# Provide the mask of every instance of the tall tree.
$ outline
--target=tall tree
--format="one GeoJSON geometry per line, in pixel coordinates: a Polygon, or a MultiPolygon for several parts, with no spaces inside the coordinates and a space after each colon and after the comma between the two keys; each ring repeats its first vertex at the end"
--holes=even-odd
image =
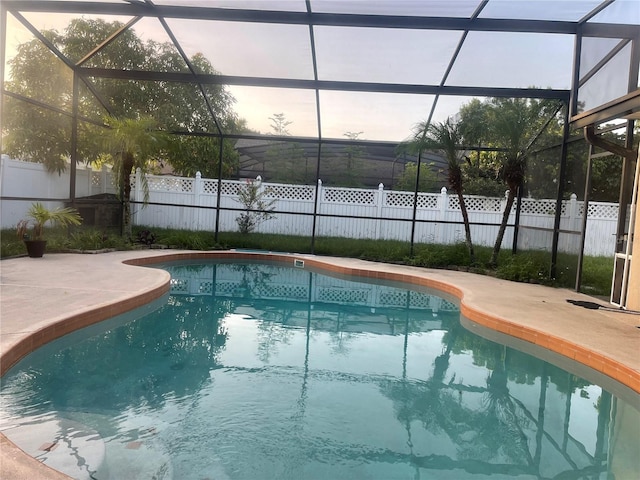
{"type": "MultiPolygon", "coordinates": [[[[67,159],[70,155],[71,122],[69,117],[63,115],[56,110],[44,108],[36,104],[30,104],[5,95],[5,107],[2,120],[3,126],[2,130],[4,151],[13,157],[44,164],[50,172],[64,172],[67,159]]],[[[10,80],[5,83],[7,91],[33,99],[34,101],[50,105],[57,109],[71,111],[69,99],[72,93],[72,72],[37,39],[18,46],[16,56],[8,62],[10,80]]],[[[47,31],[42,34],[51,42],[56,43],[60,42],[60,35],[53,31],[47,31]]]]}
{"type": "Polygon", "coordinates": [[[519,188],[521,188],[526,173],[527,155],[536,135],[540,130],[548,116],[550,104],[546,102],[527,99],[495,98],[488,102],[488,122],[489,128],[488,137],[493,144],[502,149],[498,154],[501,165],[501,177],[508,189],[505,207],[490,259],[490,266],[496,266],[509,217],[519,188]]]}
{"type": "MultiPolygon", "coordinates": [[[[271,181],[276,182],[284,182],[301,183],[307,181],[307,172],[303,165],[307,166],[307,161],[304,148],[298,143],[292,141],[276,140],[269,142],[270,144],[266,152],[265,158],[268,163],[268,168],[263,164],[264,177],[271,181]]],[[[286,119],[285,113],[277,113],[270,117],[271,125],[271,135],[281,137],[287,137],[291,135],[287,127],[294,122],[286,119]]]]}
{"type": "MultiPolygon", "coordinates": [[[[120,118],[135,118],[142,115],[152,116],[164,130],[186,133],[208,133],[207,139],[185,135],[172,136],[166,151],[166,159],[178,173],[193,174],[190,162],[217,176],[220,139],[218,126],[228,133],[236,133],[245,126],[232,109],[235,100],[224,86],[206,86],[204,92],[217,120],[216,125],[201,91],[193,85],[169,82],[120,81],[112,79],[94,78],[91,82],[113,116],[120,118]]],[[[52,110],[7,96],[7,106],[3,120],[4,149],[12,156],[45,164],[50,171],[63,171],[70,156],[71,117],[52,110]]],[[[68,113],[72,112],[72,72],[38,40],[34,39],[19,46],[17,55],[9,61],[9,81],[5,84],[8,91],[56,108],[68,113]]],[[[128,29],[82,65],[89,67],[159,71],[186,71],[186,63],[172,44],[141,40],[132,29],[128,29]]],[[[121,27],[123,23],[81,18],[72,20],[62,33],[55,30],[44,31],[44,35],[71,61],[76,62],[86,57],[88,53],[121,27]]],[[[82,161],[91,162],[101,154],[93,139],[101,127],[80,121],[78,135],[78,156],[82,161]]],[[[90,90],[81,83],[79,91],[79,114],[100,123],[105,110],[90,90]]],[[[239,156],[227,140],[223,147],[223,172],[230,175],[236,168],[239,156]]],[[[199,53],[189,59],[198,72],[206,74],[216,73],[209,61],[199,53]]]]}
{"type": "MultiPolygon", "coordinates": [[[[339,186],[352,187],[357,187],[362,186],[362,182],[363,158],[367,155],[367,151],[365,147],[361,145],[350,144],[345,147],[341,156],[343,156],[345,172],[339,186]]],[[[343,134],[348,140],[357,141],[364,132],[352,132],[350,131],[343,134]]]]}

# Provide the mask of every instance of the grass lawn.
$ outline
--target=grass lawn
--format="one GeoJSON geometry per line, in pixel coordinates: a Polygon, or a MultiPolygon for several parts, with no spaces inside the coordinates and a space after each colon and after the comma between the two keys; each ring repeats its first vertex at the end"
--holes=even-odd
{"type": "MultiPolygon", "coordinates": [[[[275,235],[258,233],[242,234],[235,232],[221,232],[217,243],[212,232],[203,232],[137,227],[133,230],[135,243],[130,243],[116,232],[100,230],[88,227],[76,227],[71,229],[61,228],[47,229],[47,252],[57,252],[73,250],[96,250],[107,249],[126,250],[140,247],[141,243],[159,244],[174,248],[198,250],[231,249],[251,249],[277,252],[312,253],[323,255],[357,258],[368,260],[434,268],[464,269],[475,273],[491,275],[513,281],[537,283],[574,289],[578,255],[558,254],[555,279],[550,278],[551,255],[547,252],[537,251],[527,251],[512,255],[508,248],[500,252],[497,269],[491,269],[487,267],[491,252],[489,247],[476,247],[476,263],[471,265],[468,253],[464,244],[447,245],[429,244],[416,244],[412,256],[409,243],[400,241],[317,237],[313,246],[309,237],[275,235]]],[[[581,291],[590,295],[609,296],[613,271],[613,260],[609,257],[584,257],[581,291]]],[[[25,254],[26,250],[22,241],[16,235],[14,230],[2,230],[0,234],[1,258],[25,254]]]]}

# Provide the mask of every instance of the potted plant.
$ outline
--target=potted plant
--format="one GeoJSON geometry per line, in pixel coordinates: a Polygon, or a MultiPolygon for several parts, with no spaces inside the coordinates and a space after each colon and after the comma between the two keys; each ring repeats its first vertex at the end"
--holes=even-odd
{"type": "Polygon", "coordinates": [[[17,225],[17,234],[25,243],[29,257],[38,258],[43,256],[46,245],[46,241],[44,238],[44,227],[47,222],[63,226],[81,224],[82,219],[77,210],[73,208],[57,208],[53,210],[46,208],[40,201],[32,204],[27,213],[27,218],[20,221],[17,225]]]}

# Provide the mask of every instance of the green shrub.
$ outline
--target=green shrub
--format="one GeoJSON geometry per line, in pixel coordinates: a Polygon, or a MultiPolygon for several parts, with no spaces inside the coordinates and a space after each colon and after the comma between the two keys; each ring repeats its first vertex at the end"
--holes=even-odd
{"type": "MultiPolygon", "coordinates": [[[[210,232],[177,230],[158,230],[155,236],[156,243],[169,246],[171,248],[194,250],[207,250],[216,249],[217,247],[214,237],[210,232]]],[[[143,231],[149,229],[140,229],[143,231]]]]}
{"type": "Polygon", "coordinates": [[[519,253],[521,254],[511,255],[507,258],[503,258],[496,271],[496,277],[504,279],[519,282],[550,283],[549,278],[548,280],[550,265],[541,258],[541,256],[534,253],[519,253]]]}
{"type": "Polygon", "coordinates": [[[413,258],[406,258],[406,262],[412,265],[434,268],[442,268],[450,266],[470,266],[470,258],[468,250],[464,243],[459,243],[454,245],[441,245],[435,244],[419,245],[414,248],[414,254],[413,258]]]}

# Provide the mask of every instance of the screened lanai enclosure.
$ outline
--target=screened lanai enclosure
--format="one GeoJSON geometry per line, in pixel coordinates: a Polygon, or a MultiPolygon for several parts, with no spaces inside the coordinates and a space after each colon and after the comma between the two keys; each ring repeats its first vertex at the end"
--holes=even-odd
{"type": "MultiPolygon", "coordinates": [[[[458,189],[463,193],[473,243],[517,251],[540,250],[549,254],[550,276],[557,275],[558,255],[571,256],[579,290],[583,254],[616,257],[613,303],[624,306],[637,280],[631,267],[637,147],[633,128],[639,112],[640,10],[637,0],[508,1],[504,0],[353,1],[315,0],[205,0],[54,1],[6,0],[2,2],[2,153],[11,158],[44,164],[52,183],[63,171],[70,178],[63,189],[42,186],[30,191],[28,180],[12,181],[3,159],[3,215],[6,220],[34,199],[80,205],[101,200],[89,186],[99,183],[106,152],[101,140],[116,121],[153,119],[154,129],[165,134],[163,147],[131,182],[134,223],[220,232],[237,228],[235,220],[246,207],[231,198],[248,185],[259,188],[274,215],[259,227],[268,233],[308,235],[312,252],[316,239],[328,236],[392,239],[414,244],[465,242],[465,231],[458,189]],[[448,127],[454,149],[448,151],[437,134],[448,127]],[[460,169],[463,184],[457,186],[450,165],[460,169]],[[497,237],[503,217],[507,223],[503,237],[497,237]],[[93,166],[86,178],[79,173],[86,164],[93,166]]],[[[96,215],[84,208],[85,219],[96,215]]]]}

